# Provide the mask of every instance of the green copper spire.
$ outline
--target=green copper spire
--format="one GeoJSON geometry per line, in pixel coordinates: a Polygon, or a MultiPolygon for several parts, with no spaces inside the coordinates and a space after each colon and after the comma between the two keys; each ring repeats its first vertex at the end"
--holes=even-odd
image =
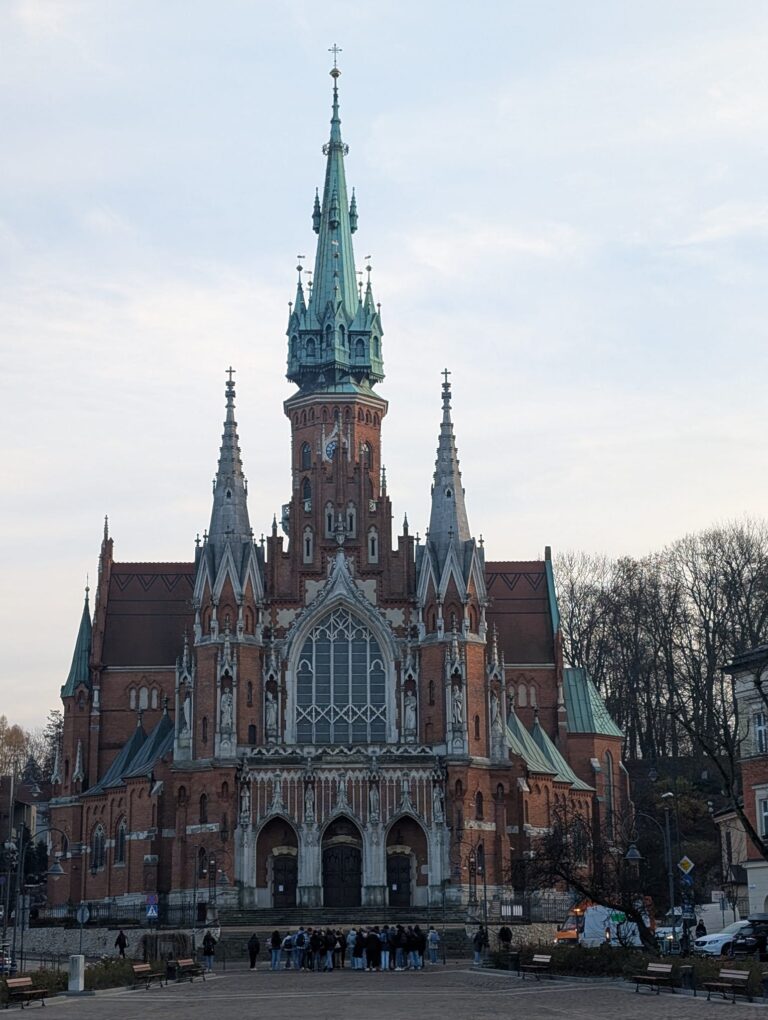
{"type": "Polygon", "coordinates": [[[89,605],[89,589],[86,585],[84,606],[69,674],[65,683],[61,689],[61,697],[73,696],[77,687],[82,684],[90,689],[90,677],[89,664],[91,649],[91,639],[92,629],[89,605]]]}
{"type": "Polygon", "coordinates": [[[327,158],[322,201],[316,192],[312,217],[313,229],[318,236],[313,277],[306,305],[302,288],[291,308],[287,333],[289,339],[288,378],[298,384],[302,391],[334,391],[367,390],[384,377],[381,350],[382,331],[379,310],[373,299],[369,277],[364,302],[360,298],[351,237],[358,227],[357,200],[353,192],[350,200],[347,189],[344,162],[349,147],[342,141],[338,86],[339,71],[334,62],[331,128],[329,142],[322,149],[327,158]]]}

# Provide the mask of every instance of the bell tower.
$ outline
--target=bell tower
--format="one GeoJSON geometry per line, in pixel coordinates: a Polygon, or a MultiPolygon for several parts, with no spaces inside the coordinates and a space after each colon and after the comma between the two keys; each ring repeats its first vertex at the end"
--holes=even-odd
{"type": "Polygon", "coordinates": [[[300,575],[325,574],[329,557],[342,541],[359,574],[380,572],[391,548],[391,512],[382,460],[381,427],[388,403],[374,392],[374,386],[383,380],[381,309],[373,298],[370,263],[366,266],[367,280],[357,279],[352,239],[359,220],[355,195],[348,196],[344,162],[349,147],[342,142],[338,85],[339,72],[334,53],[332,113],[329,141],[323,147],[327,166],[322,197],[315,195],[312,222],[317,241],[313,275],[305,284],[299,264],[296,296],[289,313],[287,378],[299,388],[283,405],[292,427],[292,495],[282,512],[282,528],[289,538],[293,562],[300,575]]]}

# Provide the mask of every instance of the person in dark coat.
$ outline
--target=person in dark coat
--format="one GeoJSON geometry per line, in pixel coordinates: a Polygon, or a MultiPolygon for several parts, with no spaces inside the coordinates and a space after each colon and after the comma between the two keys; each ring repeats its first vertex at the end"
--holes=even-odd
{"type": "Polygon", "coordinates": [[[256,969],[256,963],[260,948],[260,942],[256,933],[254,932],[248,941],[247,945],[250,963],[250,969],[252,970],[256,969]]]}
{"type": "Polygon", "coordinates": [[[280,958],[282,938],[278,930],[274,930],[270,939],[271,961],[270,968],[274,971],[279,970],[280,964],[280,958]]]}
{"type": "Polygon", "coordinates": [[[367,933],[365,944],[367,959],[367,970],[379,972],[381,964],[381,942],[378,927],[375,927],[367,933]]]}
{"type": "Polygon", "coordinates": [[[124,959],[126,954],[125,951],[128,945],[128,941],[124,932],[121,928],[115,941],[115,946],[118,950],[119,956],[124,959]]]}
{"type": "Polygon", "coordinates": [[[213,966],[215,951],[216,940],[211,932],[207,931],[203,939],[202,947],[205,965],[205,969],[209,972],[213,971],[213,966]]]}
{"type": "Polygon", "coordinates": [[[424,959],[427,942],[425,934],[417,923],[413,928],[414,934],[414,938],[416,953],[416,963],[417,969],[423,970],[424,966],[424,959]]]}

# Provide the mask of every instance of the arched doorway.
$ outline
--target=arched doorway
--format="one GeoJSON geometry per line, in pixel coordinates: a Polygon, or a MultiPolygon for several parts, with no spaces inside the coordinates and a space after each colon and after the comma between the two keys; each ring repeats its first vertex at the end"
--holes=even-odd
{"type": "Polygon", "coordinates": [[[428,877],[425,873],[428,860],[428,851],[426,835],[420,824],[410,816],[403,816],[393,822],[387,834],[386,851],[388,906],[393,907],[408,907],[427,904],[428,896],[428,877]]]}
{"type": "Polygon", "coordinates": [[[323,834],[322,851],[323,895],[323,904],[327,907],[356,907],[361,905],[362,867],[362,840],[358,829],[350,819],[340,818],[331,823],[323,834]]]}
{"type": "Polygon", "coordinates": [[[298,870],[298,842],[296,833],[291,824],[281,818],[275,818],[266,824],[259,834],[256,849],[257,871],[257,889],[263,894],[258,898],[263,905],[278,908],[296,907],[296,893],[298,870]]]}

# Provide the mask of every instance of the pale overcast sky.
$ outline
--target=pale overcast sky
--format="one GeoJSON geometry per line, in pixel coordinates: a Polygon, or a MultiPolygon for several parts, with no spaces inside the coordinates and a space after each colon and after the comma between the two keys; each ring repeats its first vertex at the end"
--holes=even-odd
{"type": "Polygon", "coordinates": [[[68,672],[87,572],[94,577],[104,514],[109,513],[117,560],[189,560],[195,535],[207,526],[223,413],[224,368],[236,366],[240,433],[254,529],[264,532],[289,494],[289,425],[284,417],[287,302],[294,296],[296,254],[313,255],[312,199],[322,180],[330,110],[329,45],[340,44],[342,132],[350,148],[346,174],[358,197],[357,260],[371,253],[375,296],[382,303],[386,379],[378,391],[390,401],[383,452],[396,517],[424,533],[438,429],[442,367],[453,369],[454,414],[471,525],[490,559],[539,558],[544,547],[641,554],[718,520],[765,513],[768,504],[767,441],[768,11],[764,2],[534,0],[349,3],[338,0],[5,0],[0,7],[0,385],[4,623],[0,711],[27,725],[42,722],[68,672]]]}

